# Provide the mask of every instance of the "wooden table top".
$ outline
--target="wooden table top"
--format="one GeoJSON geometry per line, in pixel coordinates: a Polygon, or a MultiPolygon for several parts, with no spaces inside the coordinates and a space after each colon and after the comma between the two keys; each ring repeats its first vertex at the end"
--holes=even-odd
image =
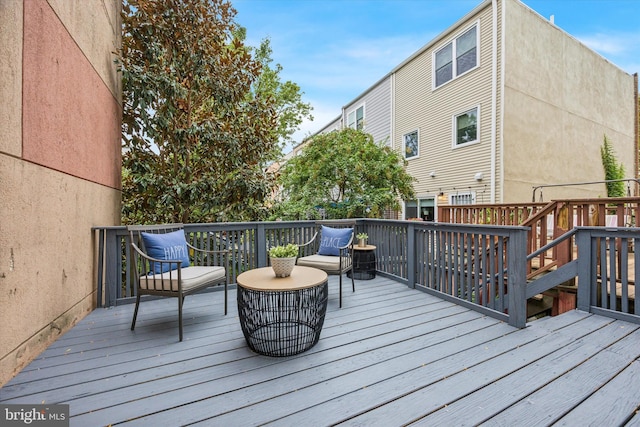
{"type": "Polygon", "coordinates": [[[237,284],[246,289],[264,291],[284,291],[304,289],[320,285],[327,281],[327,273],[322,270],[310,267],[299,266],[295,266],[290,276],[286,277],[276,277],[272,267],[266,267],[254,269],[244,272],[237,276],[237,284]]]}
{"type": "Polygon", "coordinates": [[[376,248],[376,246],[367,244],[368,245],[362,246],[354,245],[353,248],[355,250],[375,250],[376,248]]]}

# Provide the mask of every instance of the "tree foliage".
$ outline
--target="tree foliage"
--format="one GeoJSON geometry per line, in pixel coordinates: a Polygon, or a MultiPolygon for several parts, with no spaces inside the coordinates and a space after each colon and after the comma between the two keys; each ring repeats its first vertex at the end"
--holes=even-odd
{"type": "Polygon", "coordinates": [[[406,163],[400,154],[383,144],[374,143],[372,136],[359,130],[348,128],[315,136],[303,149],[302,154],[291,159],[283,166],[279,180],[283,193],[283,202],[274,214],[284,219],[298,219],[318,216],[318,210],[323,209],[329,218],[372,217],[381,217],[386,209],[399,209],[399,199],[410,199],[414,197],[413,183],[414,179],[405,170],[406,163]]]}
{"type": "Polygon", "coordinates": [[[123,9],[123,44],[118,60],[123,77],[123,223],[202,222],[228,220],[253,220],[263,218],[267,211],[265,203],[272,190],[275,177],[266,170],[269,163],[281,156],[281,140],[292,133],[311,107],[300,101],[301,94],[297,85],[289,82],[281,83],[278,74],[282,67],[269,68],[271,49],[266,39],[257,51],[243,43],[245,30],[233,21],[236,12],[227,0],[126,0],[123,9]]]}
{"type": "Polygon", "coordinates": [[[616,180],[620,180],[625,178],[624,164],[618,163],[616,157],[613,147],[605,134],[603,144],[601,147],[601,156],[605,174],[605,180],[615,182],[607,182],[606,185],[608,197],[625,197],[625,185],[623,181],[614,181],[616,180]]]}
{"type": "MultiPolygon", "coordinates": [[[[259,47],[251,50],[254,54],[255,59],[262,65],[262,71],[252,89],[254,96],[272,96],[278,120],[276,132],[281,143],[293,142],[291,136],[302,122],[304,118],[313,120],[311,113],[312,108],[309,103],[303,102],[301,89],[296,83],[289,81],[281,82],[279,74],[283,68],[279,63],[272,67],[272,51],[269,38],[261,42],[259,47]]],[[[242,27],[239,36],[244,41],[245,31],[242,27]]]]}

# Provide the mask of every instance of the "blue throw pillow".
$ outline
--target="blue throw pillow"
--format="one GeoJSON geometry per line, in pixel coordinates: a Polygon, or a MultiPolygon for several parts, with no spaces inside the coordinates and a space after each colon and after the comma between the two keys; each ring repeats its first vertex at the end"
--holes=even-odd
{"type": "Polygon", "coordinates": [[[320,247],[318,253],[320,255],[326,255],[339,256],[340,252],[338,248],[347,245],[354,230],[350,228],[342,228],[340,229],[323,226],[321,226],[321,238],[320,247]]]}
{"type": "MultiPolygon", "coordinates": [[[[182,260],[181,268],[188,267],[190,264],[188,248],[186,244],[185,234],[183,230],[176,230],[178,231],[161,234],[155,234],[143,232],[141,234],[148,255],[153,258],[163,260],[182,260]]],[[[153,263],[153,272],[158,274],[166,272],[172,269],[177,269],[177,264],[167,264],[153,263]]]]}

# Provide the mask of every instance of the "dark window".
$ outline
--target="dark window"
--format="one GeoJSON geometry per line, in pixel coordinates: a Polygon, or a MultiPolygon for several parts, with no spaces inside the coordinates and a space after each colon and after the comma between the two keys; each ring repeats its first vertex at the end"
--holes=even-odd
{"type": "Polygon", "coordinates": [[[435,82],[435,87],[438,87],[445,83],[474,68],[478,65],[477,34],[477,26],[474,26],[456,39],[446,45],[435,53],[434,68],[435,82]]]}
{"type": "Polygon", "coordinates": [[[478,109],[474,107],[474,109],[459,115],[455,118],[456,128],[456,144],[459,145],[471,143],[477,141],[477,121],[478,109]]]}
{"type": "Polygon", "coordinates": [[[404,144],[405,158],[409,159],[418,156],[419,152],[419,147],[418,130],[404,135],[404,144]]]}

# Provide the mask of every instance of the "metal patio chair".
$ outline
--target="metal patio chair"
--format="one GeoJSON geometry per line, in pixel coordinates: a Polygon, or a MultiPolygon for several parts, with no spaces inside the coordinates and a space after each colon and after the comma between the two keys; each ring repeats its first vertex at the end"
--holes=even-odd
{"type": "Polygon", "coordinates": [[[200,291],[212,285],[224,284],[224,311],[226,316],[228,310],[227,293],[228,295],[227,259],[228,251],[206,250],[197,248],[186,241],[183,224],[165,224],[163,225],[133,225],[127,227],[133,252],[133,274],[136,286],[137,295],[131,330],[135,327],[140,301],[142,295],[151,295],[167,297],[176,297],[178,301],[179,329],[179,340],[183,341],[183,303],[186,296],[200,291]],[[211,257],[222,261],[223,265],[191,265],[190,255],[199,258],[200,263],[204,262],[212,264],[211,257]]]}
{"type": "MultiPolygon", "coordinates": [[[[310,240],[299,247],[300,253],[317,251],[315,254],[299,257],[296,262],[297,265],[317,268],[322,270],[329,274],[337,274],[339,277],[339,306],[342,307],[342,278],[343,274],[351,270],[353,266],[353,243],[355,228],[355,222],[318,222],[319,228],[310,240]],[[304,249],[308,247],[313,249],[304,249]]],[[[351,273],[352,289],[355,293],[355,281],[351,273]]]]}

